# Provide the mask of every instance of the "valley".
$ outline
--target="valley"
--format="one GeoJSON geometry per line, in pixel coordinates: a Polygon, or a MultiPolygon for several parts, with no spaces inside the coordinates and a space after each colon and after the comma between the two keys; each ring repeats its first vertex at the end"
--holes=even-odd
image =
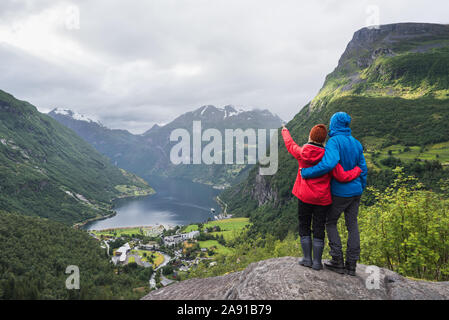
{"type": "Polygon", "coordinates": [[[113,264],[117,266],[128,266],[128,268],[147,268],[154,271],[149,281],[149,287],[153,289],[162,287],[177,281],[181,281],[189,278],[189,274],[200,264],[210,268],[214,268],[222,257],[230,254],[235,250],[232,243],[251,225],[247,218],[237,218],[227,217],[220,220],[208,220],[203,223],[191,224],[183,226],[166,226],[162,225],[120,228],[111,228],[103,230],[89,230],[90,235],[102,243],[107,250],[113,264]]]}
{"type": "MultiPolygon", "coordinates": [[[[223,135],[225,129],[279,129],[282,119],[267,110],[238,110],[230,104],[221,108],[209,104],[184,113],[165,125],[156,125],[142,134],[132,134],[125,130],[111,129],[71,110],[57,107],[47,114],[39,113],[35,106],[0,90],[0,253],[0,299],[138,299],[152,290],[186,279],[210,277],[241,271],[254,262],[285,256],[298,257],[302,254],[298,237],[297,201],[291,193],[298,166],[297,161],[288,153],[282,140],[278,143],[279,169],[273,176],[259,174],[260,164],[172,164],[168,156],[175,142],[169,140],[173,129],[184,129],[191,135],[194,121],[202,121],[203,129],[214,128],[223,135]],[[65,267],[76,264],[81,270],[81,290],[72,291],[64,289],[65,267]]],[[[363,145],[369,169],[368,186],[363,196],[359,217],[362,249],[361,262],[386,268],[407,277],[437,281],[449,281],[449,205],[449,25],[402,23],[382,26],[378,29],[363,28],[355,33],[334,70],[327,76],[319,93],[286,124],[296,142],[306,144],[310,128],[319,123],[327,124],[334,112],[345,111],[352,116],[351,132],[363,145]]],[[[339,226],[344,241],[348,237],[341,220],[339,226]]],[[[327,246],[323,256],[330,257],[327,246]]]]}
{"type": "Polygon", "coordinates": [[[206,221],[209,218],[213,219],[213,214],[211,214],[211,208],[216,209],[216,214],[220,214],[220,207],[214,199],[220,191],[206,185],[192,182],[181,178],[177,179],[154,176],[149,176],[145,178],[151,182],[157,193],[147,196],[114,200],[114,210],[117,214],[110,218],[86,224],[83,229],[89,230],[96,229],[105,229],[123,227],[132,227],[146,225],[167,225],[174,226],[206,221]]]}
{"type": "MultiPolygon", "coordinates": [[[[218,189],[224,189],[232,184],[245,178],[251,166],[236,163],[223,165],[221,163],[225,163],[223,156],[220,164],[207,165],[203,163],[194,166],[187,164],[173,164],[170,160],[170,150],[178,143],[170,140],[170,135],[173,130],[178,129],[184,130],[191,137],[195,136],[193,122],[200,122],[203,131],[209,129],[215,129],[219,131],[222,137],[225,137],[225,129],[269,129],[278,129],[283,121],[276,115],[267,110],[254,109],[250,110],[237,109],[233,106],[228,105],[221,108],[211,105],[206,105],[192,111],[187,112],[179,116],[164,126],[155,125],[141,135],[135,135],[125,130],[109,129],[103,125],[73,111],[60,108],[56,108],[47,114],[69,128],[73,130],[101,153],[111,159],[112,164],[143,177],[150,175],[171,178],[180,178],[213,186],[218,189]]],[[[224,151],[225,143],[222,143],[219,151],[224,151]]],[[[201,141],[202,148],[206,145],[206,141],[201,141]]],[[[189,158],[193,164],[193,153],[189,158]]]]}

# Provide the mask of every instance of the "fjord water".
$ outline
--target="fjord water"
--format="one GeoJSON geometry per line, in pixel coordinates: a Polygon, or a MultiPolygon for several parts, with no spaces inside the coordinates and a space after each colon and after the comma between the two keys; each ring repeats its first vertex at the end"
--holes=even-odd
{"type": "Polygon", "coordinates": [[[115,216],[102,220],[95,221],[85,225],[84,229],[91,230],[97,230],[109,228],[154,225],[158,224],[171,225],[183,225],[196,222],[202,222],[213,216],[210,211],[211,207],[215,209],[217,214],[222,210],[214,199],[220,191],[209,186],[181,179],[165,178],[153,176],[144,177],[150,185],[156,190],[156,194],[149,196],[116,200],[114,209],[117,213],[115,216]]]}

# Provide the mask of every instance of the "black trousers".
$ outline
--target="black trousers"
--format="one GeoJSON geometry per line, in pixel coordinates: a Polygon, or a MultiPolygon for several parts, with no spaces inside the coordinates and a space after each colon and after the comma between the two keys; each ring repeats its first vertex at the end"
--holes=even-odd
{"type": "Polygon", "coordinates": [[[341,240],[337,226],[338,221],[342,213],[344,212],[345,223],[348,231],[348,235],[346,255],[346,259],[349,261],[358,261],[360,254],[360,238],[358,224],[358,211],[361,197],[359,196],[351,197],[347,198],[332,196],[333,203],[327,217],[326,226],[330,249],[330,255],[334,257],[341,257],[343,256],[341,240]]]}
{"type": "Polygon", "coordinates": [[[305,203],[298,199],[298,206],[299,228],[299,234],[301,237],[306,236],[311,236],[313,233],[313,238],[318,239],[324,240],[325,236],[325,229],[326,217],[329,210],[331,206],[324,206],[309,204],[305,203]]]}

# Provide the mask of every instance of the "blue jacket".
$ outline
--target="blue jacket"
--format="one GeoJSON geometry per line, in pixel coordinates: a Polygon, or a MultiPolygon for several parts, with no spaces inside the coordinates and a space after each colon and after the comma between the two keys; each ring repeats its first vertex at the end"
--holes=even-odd
{"type": "Polygon", "coordinates": [[[316,166],[301,169],[301,174],[304,179],[309,179],[321,176],[331,171],[339,163],[342,165],[345,171],[350,170],[357,166],[361,168],[362,172],[360,176],[351,182],[345,183],[338,182],[335,178],[331,180],[331,194],[340,197],[349,197],[358,196],[362,194],[366,186],[366,182],[368,170],[363,153],[363,147],[359,141],[352,137],[349,125],[351,121],[351,117],[346,113],[342,112],[338,112],[333,115],[330,122],[329,131],[330,138],[327,143],[325,149],[325,154],[321,161],[316,166]]]}

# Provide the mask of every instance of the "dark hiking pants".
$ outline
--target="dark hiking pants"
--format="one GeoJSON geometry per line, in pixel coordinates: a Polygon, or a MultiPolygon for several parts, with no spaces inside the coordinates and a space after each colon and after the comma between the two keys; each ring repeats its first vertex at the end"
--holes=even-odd
{"type": "Polygon", "coordinates": [[[305,203],[298,199],[298,206],[299,228],[299,234],[301,237],[306,236],[310,236],[313,234],[313,239],[319,239],[324,240],[325,234],[325,230],[326,216],[331,206],[324,206],[309,204],[305,203]]]}
{"type": "Polygon", "coordinates": [[[346,261],[358,261],[360,254],[360,238],[358,224],[358,212],[361,196],[351,197],[347,198],[332,196],[333,203],[328,213],[326,221],[326,228],[330,249],[330,255],[334,257],[341,257],[343,256],[341,240],[337,228],[337,223],[342,213],[344,212],[345,223],[348,231],[348,235],[346,255],[346,261]]]}

